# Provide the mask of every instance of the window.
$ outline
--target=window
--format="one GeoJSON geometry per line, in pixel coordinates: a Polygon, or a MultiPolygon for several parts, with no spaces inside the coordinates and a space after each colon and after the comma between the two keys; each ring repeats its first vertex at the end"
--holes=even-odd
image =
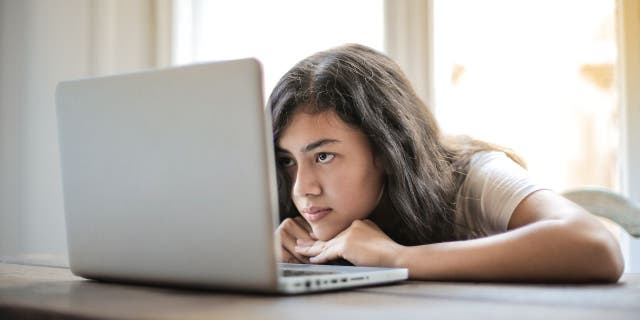
{"type": "MultiPolygon", "coordinates": [[[[621,131],[623,121],[619,106],[619,86],[615,83],[618,60],[616,37],[616,4],[625,3],[629,12],[638,12],[635,0],[562,1],[458,0],[394,1],[390,0],[318,0],[230,1],[174,0],[173,65],[255,56],[263,62],[267,97],[280,77],[298,61],[319,50],[350,42],[357,42],[391,54],[414,81],[418,92],[434,101],[435,113],[445,133],[464,134],[511,148],[527,161],[530,173],[541,183],[559,192],[584,185],[598,185],[622,192],[625,182],[620,180],[623,158],[621,135],[632,135],[621,131]],[[433,85],[422,78],[430,78],[433,66],[433,85]],[[385,33],[396,38],[384,39],[385,33]],[[426,21],[430,12],[433,22],[426,21]],[[385,4],[388,12],[385,26],[385,4]],[[433,48],[432,58],[427,52],[433,48]]],[[[629,39],[637,34],[638,26],[630,14],[627,25],[629,39]]],[[[628,42],[629,64],[637,67],[637,59],[632,59],[638,47],[628,42]]],[[[638,183],[627,182],[637,195],[638,183]]],[[[629,158],[637,159],[639,152],[634,149],[629,158]]],[[[630,83],[637,83],[637,75],[632,75],[630,83]]],[[[637,103],[639,95],[634,95],[631,103],[637,103]]]]}
{"type": "Polygon", "coordinates": [[[176,25],[173,54],[175,64],[231,59],[254,56],[262,61],[264,70],[265,94],[268,96],[280,77],[298,61],[320,50],[351,42],[357,42],[383,51],[384,21],[383,0],[355,0],[346,1],[334,0],[317,0],[301,1],[289,0],[267,1],[252,0],[227,1],[177,0],[175,6],[176,25]]]}
{"type": "Polygon", "coordinates": [[[444,131],[466,134],[511,148],[527,161],[530,173],[541,183],[557,191],[585,185],[598,185],[620,191],[618,156],[620,121],[614,72],[616,68],[615,0],[589,1],[532,1],[526,2],[502,0],[480,1],[454,0],[434,2],[434,51],[436,112],[444,131]]]}
{"type": "MultiPolygon", "coordinates": [[[[620,192],[628,192],[632,198],[638,195],[637,172],[630,161],[638,156],[634,125],[637,121],[631,118],[639,100],[630,85],[638,82],[637,44],[634,40],[638,29],[637,2],[632,0],[565,1],[449,0],[433,1],[434,79],[436,114],[445,132],[466,134],[511,148],[527,161],[529,171],[537,181],[559,192],[586,185],[598,185],[620,192]],[[621,47],[626,47],[625,71],[627,91],[622,93],[616,81],[621,47]],[[624,34],[625,43],[616,44],[616,19],[623,16],[627,19],[619,32],[624,34]],[[626,119],[621,115],[620,98],[626,99],[626,119]]],[[[631,238],[617,226],[607,222],[608,227],[620,238],[628,273],[640,271],[640,241],[631,238]]]]}

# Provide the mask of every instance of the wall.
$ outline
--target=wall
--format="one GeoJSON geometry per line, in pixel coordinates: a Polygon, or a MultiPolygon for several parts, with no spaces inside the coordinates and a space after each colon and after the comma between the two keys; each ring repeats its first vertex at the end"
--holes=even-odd
{"type": "Polygon", "coordinates": [[[54,100],[55,85],[61,80],[149,68],[158,64],[157,45],[166,46],[166,41],[158,41],[154,32],[159,26],[156,13],[161,2],[144,0],[132,1],[83,1],[79,0],[31,1],[0,0],[0,260],[52,265],[67,265],[67,252],[54,100]]]}

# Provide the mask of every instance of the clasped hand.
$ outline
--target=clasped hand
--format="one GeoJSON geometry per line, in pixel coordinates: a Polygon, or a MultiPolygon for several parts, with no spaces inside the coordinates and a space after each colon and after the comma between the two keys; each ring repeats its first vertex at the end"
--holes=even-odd
{"type": "Polygon", "coordinates": [[[358,266],[386,266],[390,267],[395,265],[395,259],[402,247],[386,235],[376,224],[369,220],[356,220],[347,228],[333,238],[327,241],[318,240],[313,233],[309,224],[301,217],[285,219],[276,231],[281,236],[282,250],[282,262],[324,264],[340,258],[344,259],[358,266]]]}

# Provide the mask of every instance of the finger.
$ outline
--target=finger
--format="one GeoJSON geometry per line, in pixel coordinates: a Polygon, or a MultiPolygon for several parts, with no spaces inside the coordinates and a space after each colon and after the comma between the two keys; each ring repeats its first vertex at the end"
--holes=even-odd
{"type": "Polygon", "coordinates": [[[315,240],[311,240],[297,239],[296,242],[297,245],[308,247],[312,246],[318,242],[323,242],[321,241],[315,240]]]}
{"type": "Polygon", "coordinates": [[[369,226],[375,228],[373,229],[379,230],[381,231],[380,227],[371,220],[367,219],[363,220],[361,220],[369,226]]]}
{"type": "Polygon", "coordinates": [[[321,241],[317,241],[312,243],[305,241],[298,240],[295,248],[295,252],[304,256],[311,257],[319,255],[323,251],[324,251],[326,247],[326,243],[321,241]]]}
{"type": "Polygon", "coordinates": [[[300,261],[292,255],[289,251],[284,248],[282,248],[281,258],[280,262],[287,263],[303,263],[300,261]]]}
{"type": "MultiPolygon", "coordinates": [[[[294,219],[287,219],[283,224],[283,229],[291,235],[296,239],[302,239],[311,240],[311,238],[308,231],[294,219]]],[[[293,242],[295,243],[295,239],[293,242]]]]}
{"type": "Polygon", "coordinates": [[[298,216],[293,219],[296,223],[302,227],[307,233],[311,233],[312,231],[312,229],[309,223],[302,217],[298,216]]]}
{"type": "Polygon", "coordinates": [[[308,258],[296,252],[295,248],[296,246],[296,238],[294,237],[284,230],[281,234],[282,239],[281,240],[281,244],[284,249],[285,249],[301,263],[308,263],[308,258]]]}
{"type": "MultiPolygon", "coordinates": [[[[282,257],[281,258],[281,262],[290,263],[299,263],[303,264],[304,263],[308,263],[308,259],[305,258],[304,261],[299,259],[292,250],[287,249],[283,244],[281,247],[281,253],[282,257]]],[[[280,241],[283,243],[285,242],[280,241]]]]}
{"type": "Polygon", "coordinates": [[[330,261],[335,260],[339,258],[341,258],[341,254],[339,250],[338,246],[331,246],[329,247],[328,247],[318,255],[314,257],[309,257],[309,261],[314,264],[324,264],[330,261]]]}

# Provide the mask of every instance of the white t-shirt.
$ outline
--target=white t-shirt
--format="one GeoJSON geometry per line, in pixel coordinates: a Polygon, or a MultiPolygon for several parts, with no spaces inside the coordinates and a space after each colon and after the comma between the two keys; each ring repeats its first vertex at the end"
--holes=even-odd
{"type": "Polygon", "coordinates": [[[507,231],[508,224],[512,214],[518,204],[528,195],[544,188],[533,182],[526,170],[509,158],[503,152],[495,151],[487,151],[474,154],[471,158],[467,175],[458,193],[456,203],[456,231],[461,239],[469,239],[482,237],[500,233],[507,231]]]}

